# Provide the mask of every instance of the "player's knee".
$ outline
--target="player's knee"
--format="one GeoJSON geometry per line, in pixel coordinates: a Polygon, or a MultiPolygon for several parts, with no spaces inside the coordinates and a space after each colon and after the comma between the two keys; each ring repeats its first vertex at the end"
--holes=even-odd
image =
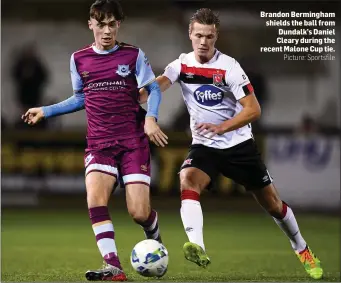
{"type": "Polygon", "coordinates": [[[108,205],[108,197],[106,195],[97,193],[88,193],[87,195],[87,199],[88,207],[106,206],[108,205]]]}
{"type": "Polygon", "coordinates": [[[144,222],[148,219],[150,212],[149,208],[146,206],[145,206],[139,205],[141,206],[137,206],[129,208],[128,207],[128,212],[135,222],[139,223],[143,223],[144,222]]]}
{"type": "Polygon", "coordinates": [[[186,190],[193,190],[199,193],[200,193],[200,184],[195,180],[194,175],[189,172],[182,170],[180,173],[180,187],[181,191],[186,190]]]}

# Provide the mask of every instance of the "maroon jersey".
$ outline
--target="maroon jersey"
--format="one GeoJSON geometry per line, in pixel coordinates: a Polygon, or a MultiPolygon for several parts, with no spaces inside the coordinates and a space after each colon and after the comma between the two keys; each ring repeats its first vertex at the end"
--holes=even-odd
{"type": "Polygon", "coordinates": [[[90,46],[74,53],[71,58],[71,70],[73,87],[75,92],[83,92],[85,96],[85,107],[87,118],[87,139],[89,147],[95,146],[96,147],[107,144],[116,140],[140,137],[144,135],[144,125],[145,111],[140,105],[138,101],[139,89],[153,81],[155,76],[147,59],[142,50],[136,47],[124,44],[118,44],[113,49],[106,51],[100,51],[94,46],[90,46]]]}

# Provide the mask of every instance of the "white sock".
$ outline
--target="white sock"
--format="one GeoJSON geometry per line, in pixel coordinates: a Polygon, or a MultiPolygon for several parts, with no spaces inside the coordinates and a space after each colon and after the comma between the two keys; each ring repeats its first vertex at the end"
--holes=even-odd
{"type": "Polygon", "coordinates": [[[203,238],[203,215],[201,206],[199,200],[199,194],[194,191],[188,190],[184,190],[182,193],[182,197],[180,213],[184,228],[190,242],[194,243],[200,246],[205,250],[203,238]]]}
{"type": "Polygon", "coordinates": [[[301,234],[295,217],[291,208],[284,203],[283,204],[283,212],[285,213],[284,218],[280,219],[273,217],[276,223],[287,236],[289,239],[292,247],[295,251],[299,252],[303,251],[306,247],[306,243],[301,234]]]}

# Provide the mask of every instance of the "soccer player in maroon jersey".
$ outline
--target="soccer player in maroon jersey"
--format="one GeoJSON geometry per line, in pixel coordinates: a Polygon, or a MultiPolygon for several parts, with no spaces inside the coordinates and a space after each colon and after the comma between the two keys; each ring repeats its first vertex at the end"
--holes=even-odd
{"type": "Polygon", "coordinates": [[[30,125],[34,125],[42,119],[74,112],[85,108],[87,117],[87,146],[84,160],[85,166],[85,177],[89,215],[99,250],[106,264],[103,269],[86,271],[87,280],[99,280],[122,281],[128,280],[120,263],[116,248],[114,227],[111,220],[107,205],[118,177],[122,179],[125,187],[127,207],[131,216],[144,230],[146,238],[161,241],[158,222],[158,216],[155,210],[151,209],[149,196],[150,174],[150,152],[148,138],[158,146],[166,146],[168,137],[162,132],[157,123],[159,105],[161,98],[161,93],[154,74],[146,56],[142,50],[134,46],[116,41],[119,28],[125,16],[118,1],[114,0],[97,0],[90,8],[89,28],[93,31],[95,42],[88,46],[73,53],[70,62],[71,77],[74,93],[69,99],[53,105],[29,109],[21,118],[30,125]],[[141,108],[138,100],[139,90],[142,86],[148,91],[148,112],[141,108]]]}
{"type": "MultiPolygon", "coordinates": [[[[260,118],[261,110],[249,79],[237,61],[233,58],[219,51],[215,47],[219,29],[219,18],[209,9],[204,8],[197,11],[192,17],[189,24],[189,37],[192,43],[193,51],[187,54],[181,54],[179,58],[169,64],[162,75],[157,78],[162,92],[169,88],[173,83],[178,82],[182,89],[182,94],[190,115],[190,123],[193,141],[187,157],[181,168],[180,174],[181,190],[181,218],[189,241],[183,246],[185,258],[205,268],[211,262],[205,251],[203,235],[203,215],[200,202],[200,195],[204,189],[209,188],[219,173],[241,184],[251,193],[257,201],[273,218],[275,222],[289,238],[292,247],[308,274],[315,279],[321,279],[323,272],[319,259],[314,255],[301,234],[293,211],[286,203],[282,201],[273,183],[272,178],[261,158],[254,141],[250,123],[260,118]]],[[[141,88],[141,103],[147,99],[147,92],[141,88]]]]}

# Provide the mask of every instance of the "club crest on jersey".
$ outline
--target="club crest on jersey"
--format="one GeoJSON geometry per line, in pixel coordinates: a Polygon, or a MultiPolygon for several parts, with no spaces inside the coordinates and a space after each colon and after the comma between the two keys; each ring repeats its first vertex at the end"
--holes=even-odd
{"type": "Polygon", "coordinates": [[[207,106],[213,106],[217,105],[221,103],[224,97],[224,92],[220,89],[216,87],[209,85],[202,85],[201,87],[197,88],[194,92],[194,97],[197,102],[202,105],[207,106]]]}
{"type": "Polygon", "coordinates": [[[117,69],[116,73],[121,76],[124,77],[128,76],[131,72],[129,69],[129,65],[118,65],[118,69],[117,69]]]}
{"type": "Polygon", "coordinates": [[[223,78],[223,74],[216,73],[218,74],[213,74],[213,84],[216,86],[222,86],[224,85],[223,78]]]}

